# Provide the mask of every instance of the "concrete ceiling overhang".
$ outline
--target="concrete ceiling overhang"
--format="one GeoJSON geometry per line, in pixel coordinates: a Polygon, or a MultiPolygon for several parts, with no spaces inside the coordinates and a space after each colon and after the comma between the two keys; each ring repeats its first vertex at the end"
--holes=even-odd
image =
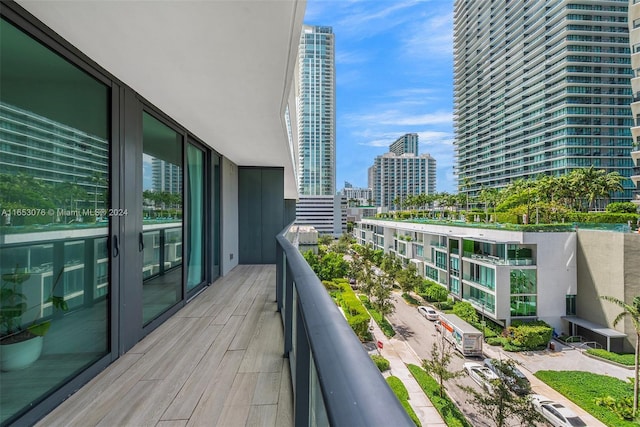
{"type": "Polygon", "coordinates": [[[288,140],[284,114],[293,86],[294,70],[306,3],[302,0],[231,0],[115,1],[42,1],[18,0],[20,5],[102,67],[182,125],[207,144],[239,166],[269,166],[285,168],[285,198],[297,198],[294,152],[288,140]]]}

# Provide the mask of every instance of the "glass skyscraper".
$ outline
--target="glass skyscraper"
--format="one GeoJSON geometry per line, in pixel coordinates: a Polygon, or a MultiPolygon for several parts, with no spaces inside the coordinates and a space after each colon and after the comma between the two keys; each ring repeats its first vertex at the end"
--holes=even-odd
{"type": "MultiPolygon", "coordinates": [[[[502,187],[519,178],[530,179],[542,174],[563,175],[575,169],[593,166],[608,172],[616,171],[625,177],[631,177],[633,166],[630,155],[632,140],[629,128],[633,121],[630,106],[632,95],[630,80],[632,76],[627,18],[628,0],[535,2],[523,0],[490,3],[482,0],[455,0],[454,12],[454,90],[457,169],[460,187],[464,181],[473,194],[483,187],[502,187]]],[[[628,201],[632,196],[632,182],[626,178],[623,182],[624,190],[613,195],[613,201],[628,201]]]]}
{"type": "Polygon", "coordinates": [[[336,168],[335,149],[335,63],[334,35],[331,27],[323,26],[310,26],[304,25],[299,47],[298,104],[299,148],[299,192],[301,196],[333,196],[335,192],[335,172],[336,168]]]}

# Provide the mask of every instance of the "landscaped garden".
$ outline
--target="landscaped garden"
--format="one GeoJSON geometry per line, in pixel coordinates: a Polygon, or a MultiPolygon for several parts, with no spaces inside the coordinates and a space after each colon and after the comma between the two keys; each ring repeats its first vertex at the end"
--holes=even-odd
{"type": "Polygon", "coordinates": [[[535,376],[559,392],[608,426],[625,427],[638,427],[637,423],[623,417],[631,417],[633,386],[631,382],[626,382],[613,377],[580,371],[537,371],[535,376]]]}

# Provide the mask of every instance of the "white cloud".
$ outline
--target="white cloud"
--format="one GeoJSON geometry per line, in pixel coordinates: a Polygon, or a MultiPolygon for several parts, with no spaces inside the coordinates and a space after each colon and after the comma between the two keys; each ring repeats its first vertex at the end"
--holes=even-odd
{"type": "Polygon", "coordinates": [[[357,126],[364,123],[381,125],[404,126],[436,125],[453,124],[453,113],[444,111],[420,114],[408,114],[400,110],[388,110],[377,113],[365,114],[360,115],[356,114],[344,116],[352,126],[357,126]]]}
{"type": "Polygon", "coordinates": [[[427,19],[420,25],[415,26],[412,32],[403,40],[405,54],[410,56],[428,59],[434,56],[445,56],[449,59],[453,53],[453,34],[452,30],[453,22],[453,12],[444,14],[440,14],[427,19]]]}

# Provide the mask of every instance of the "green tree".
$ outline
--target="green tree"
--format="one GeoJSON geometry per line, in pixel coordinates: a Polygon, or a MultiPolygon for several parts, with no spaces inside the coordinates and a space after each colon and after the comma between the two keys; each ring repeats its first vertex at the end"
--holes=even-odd
{"type": "Polygon", "coordinates": [[[478,323],[478,317],[477,312],[473,306],[469,302],[463,301],[459,301],[454,304],[453,309],[453,313],[462,319],[469,323],[478,323]]]}
{"type": "Polygon", "coordinates": [[[373,285],[371,291],[371,296],[370,301],[372,305],[381,315],[383,319],[389,314],[393,313],[395,309],[392,297],[392,290],[393,280],[388,273],[383,273],[379,275],[374,275],[373,285]]]}
{"type": "Polygon", "coordinates": [[[635,296],[630,304],[625,303],[624,301],[611,296],[601,296],[602,299],[616,305],[623,310],[616,317],[613,322],[614,326],[618,324],[621,320],[627,316],[630,318],[636,333],[635,355],[634,372],[633,410],[633,418],[635,419],[638,415],[639,374],[640,366],[640,296],[635,296]]]}
{"type": "Polygon", "coordinates": [[[330,280],[347,276],[349,269],[349,264],[344,258],[342,254],[335,252],[326,252],[320,259],[318,272],[317,270],[316,273],[321,280],[330,280]]]}
{"type": "Polygon", "coordinates": [[[392,283],[396,280],[396,278],[399,273],[403,269],[402,262],[400,258],[395,256],[395,253],[389,252],[384,255],[380,264],[380,268],[386,273],[390,276],[392,283]]]}
{"type": "Polygon", "coordinates": [[[416,265],[414,263],[410,263],[406,268],[399,271],[396,277],[396,280],[402,291],[406,293],[413,292],[422,282],[422,278],[419,276],[416,265]]]}
{"type": "Polygon", "coordinates": [[[446,388],[445,386],[445,382],[463,375],[463,371],[452,371],[449,367],[453,354],[453,347],[445,341],[444,334],[440,334],[442,339],[435,341],[432,345],[431,354],[430,352],[431,358],[422,360],[422,365],[423,369],[437,380],[439,387],[439,393],[440,397],[444,397],[446,388]]]}
{"type": "Polygon", "coordinates": [[[472,397],[468,402],[477,408],[478,412],[493,422],[498,427],[502,427],[506,426],[509,420],[514,418],[518,420],[518,425],[523,426],[536,426],[538,422],[544,421],[540,413],[535,410],[530,400],[527,396],[517,396],[510,392],[509,382],[522,381],[514,373],[515,363],[510,360],[495,360],[494,365],[500,379],[489,380],[491,391],[489,392],[483,390],[480,392],[474,388],[466,386],[460,388],[472,397]]]}

